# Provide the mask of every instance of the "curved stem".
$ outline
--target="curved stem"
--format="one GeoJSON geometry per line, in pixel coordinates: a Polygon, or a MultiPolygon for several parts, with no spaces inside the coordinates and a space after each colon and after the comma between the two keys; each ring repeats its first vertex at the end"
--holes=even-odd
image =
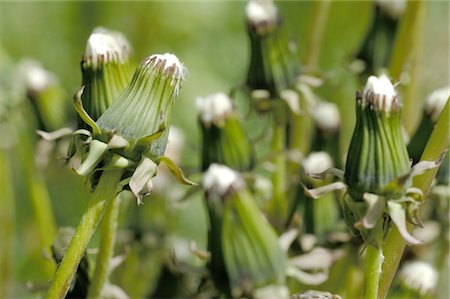
{"type": "MultiPolygon", "coordinates": [[[[382,266],[382,274],[379,287],[380,289],[379,298],[385,298],[388,292],[402,257],[406,244],[404,240],[401,236],[396,226],[392,226],[388,232],[383,246],[383,250],[386,255],[385,260],[382,266]]],[[[449,99],[446,104],[431,135],[422,155],[421,160],[435,161],[448,148],[449,142],[449,99]]],[[[427,194],[438,169],[432,169],[427,171],[423,174],[414,178],[413,182],[413,186],[422,190],[423,194],[427,194]]]]}
{"type": "Polygon", "coordinates": [[[100,228],[101,232],[101,236],[99,250],[97,257],[93,279],[88,294],[88,298],[99,298],[103,287],[108,278],[110,271],[110,261],[113,255],[116,236],[120,203],[120,197],[116,195],[116,198],[112,200],[107,204],[105,213],[100,228]]]}
{"type": "Polygon", "coordinates": [[[117,187],[124,170],[112,170],[110,171],[104,171],[85,212],[61,263],[57,269],[53,282],[47,294],[46,298],[64,298],[68,291],[70,283],[73,278],[80,261],[84,254],[89,241],[104,213],[106,204],[115,198],[117,191],[117,187]]]}

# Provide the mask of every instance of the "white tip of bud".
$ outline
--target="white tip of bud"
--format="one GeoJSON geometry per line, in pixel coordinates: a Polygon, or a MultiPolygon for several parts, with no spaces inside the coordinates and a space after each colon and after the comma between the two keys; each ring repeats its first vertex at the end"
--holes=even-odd
{"type": "Polygon", "coordinates": [[[146,62],[150,62],[153,61],[156,66],[160,65],[164,65],[164,71],[171,71],[173,77],[180,80],[184,80],[186,72],[186,70],[182,63],[179,60],[176,55],[169,53],[165,53],[163,54],[156,54],[152,55],[146,59],[146,62]]]}
{"type": "Polygon", "coordinates": [[[208,125],[214,124],[218,126],[222,125],[224,121],[233,111],[233,105],[231,100],[227,94],[220,92],[201,98],[202,97],[197,98],[196,105],[199,116],[203,124],[208,125]]]}
{"type": "Polygon", "coordinates": [[[245,10],[248,21],[255,24],[263,22],[275,22],[277,18],[277,13],[278,15],[277,9],[272,0],[250,0],[247,5],[245,10]]]}
{"type": "Polygon", "coordinates": [[[30,90],[38,92],[44,90],[50,85],[54,84],[56,81],[56,77],[51,73],[42,67],[42,66],[38,61],[32,60],[25,60],[20,63],[19,70],[23,77],[25,82],[26,88],[30,90]]]}
{"type": "Polygon", "coordinates": [[[315,152],[311,153],[304,159],[303,164],[304,170],[306,174],[310,174],[321,173],[328,169],[333,167],[333,162],[329,154],[325,152],[321,151],[322,152],[315,152]]]}
{"type": "Polygon", "coordinates": [[[405,286],[420,293],[422,295],[433,293],[437,285],[438,279],[438,272],[430,264],[423,262],[419,261],[416,261],[405,264],[402,268],[399,275],[401,280],[405,286]]]}
{"type": "Polygon", "coordinates": [[[131,49],[130,44],[123,34],[119,32],[111,31],[101,27],[94,29],[88,40],[85,52],[85,56],[90,57],[92,61],[93,66],[96,67],[100,58],[101,59],[106,62],[110,60],[116,60],[121,63],[125,62],[128,58],[129,53],[131,49]]]}
{"type": "Polygon", "coordinates": [[[437,119],[442,111],[450,95],[450,86],[445,86],[447,87],[440,88],[432,92],[428,97],[426,101],[425,108],[426,113],[430,115],[433,121],[437,121],[437,119]]]}
{"type": "Polygon", "coordinates": [[[393,108],[397,109],[398,104],[397,95],[393,85],[385,74],[381,74],[380,76],[370,76],[367,81],[363,94],[363,101],[367,104],[369,104],[379,110],[383,110],[387,112],[391,111],[393,108]]]}
{"type": "Polygon", "coordinates": [[[384,11],[394,18],[399,18],[404,12],[406,8],[406,0],[376,0],[377,3],[383,11],[384,11]]]}
{"type": "Polygon", "coordinates": [[[205,173],[203,179],[203,185],[204,189],[208,191],[216,194],[222,196],[226,194],[232,186],[238,184],[239,186],[242,182],[239,174],[235,171],[228,167],[224,165],[216,164],[212,164],[205,173]]]}
{"type": "Polygon", "coordinates": [[[313,108],[312,115],[314,120],[319,129],[326,131],[336,131],[340,126],[340,114],[336,104],[328,102],[320,102],[313,108]]]}

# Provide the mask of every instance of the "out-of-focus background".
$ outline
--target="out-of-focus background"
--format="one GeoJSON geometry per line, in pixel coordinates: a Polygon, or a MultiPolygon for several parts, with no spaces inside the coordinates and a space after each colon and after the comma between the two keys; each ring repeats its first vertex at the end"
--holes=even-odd
{"type": "MultiPolygon", "coordinates": [[[[188,74],[175,107],[172,123],[184,131],[186,143],[181,165],[193,174],[198,168],[200,155],[199,146],[199,132],[195,110],[195,98],[219,91],[226,91],[244,82],[249,59],[249,47],[244,18],[245,1],[155,1],[129,2],[20,1],[0,3],[0,69],[9,64],[15,64],[26,58],[38,60],[47,69],[55,74],[66,93],[67,109],[74,120],[71,97],[81,86],[80,59],[86,45],[87,38],[95,27],[101,26],[124,33],[133,47],[133,58],[136,63],[148,55],[169,52],[176,54],[188,70],[188,74]]],[[[373,21],[374,11],[372,1],[337,1],[332,3],[323,34],[323,41],[317,56],[317,67],[333,78],[329,84],[319,89],[318,93],[327,100],[338,103],[344,120],[342,147],[346,149],[354,123],[354,92],[363,86],[352,69],[354,60],[373,21]]],[[[39,290],[40,283],[44,289],[51,276],[43,273],[41,266],[43,256],[37,245],[37,232],[31,204],[28,198],[31,191],[23,176],[20,155],[13,153],[10,161],[13,170],[15,222],[14,229],[14,250],[11,262],[14,276],[13,294],[19,298],[31,296],[26,287],[27,281],[29,289],[39,290]]],[[[418,64],[417,97],[422,99],[433,90],[449,83],[449,3],[445,1],[429,1],[422,50],[418,64]]],[[[44,177],[49,193],[58,226],[76,226],[86,205],[88,193],[83,181],[53,157],[44,172],[44,177]]],[[[312,1],[279,1],[278,5],[285,25],[285,32],[297,44],[300,61],[304,62],[311,41],[308,37],[314,20],[310,11],[312,1]]],[[[206,222],[200,197],[179,204],[176,212],[177,216],[169,219],[176,222],[177,230],[186,240],[195,239],[201,248],[205,248],[206,222]]],[[[5,138],[9,131],[1,129],[0,138],[5,138]]],[[[151,206],[152,196],[145,199],[146,205],[151,206]]],[[[157,212],[150,212],[148,216],[157,219],[157,212]]],[[[418,119],[412,119],[414,128],[418,119]]],[[[417,107],[418,117],[421,108],[417,107]]],[[[89,247],[95,247],[95,241],[89,247]]]]}

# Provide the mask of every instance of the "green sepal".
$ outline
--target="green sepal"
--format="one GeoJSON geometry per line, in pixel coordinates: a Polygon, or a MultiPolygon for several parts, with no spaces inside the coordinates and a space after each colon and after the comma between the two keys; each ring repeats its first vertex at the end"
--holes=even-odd
{"type": "Polygon", "coordinates": [[[388,207],[389,215],[391,219],[397,227],[399,232],[402,236],[404,240],[413,245],[417,245],[423,243],[419,240],[418,240],[409,233],[406,224],[406,216],[404,206],[400,203],[392,201],[388,201],[388,207]]]}
{"type": "Polygon", "coordinates": [[[108,147],[109,149],[120,148],[128,147],[129,143],[126,139],[119,135],[113,135],[109,141],[108,143],[108,147]]]}
{"type": "Polygon", "coordinates": [[[162,162],[166,165],[171,173],[179,183],[184,184],[186,185],[197,186],[197,183],[191,181],[185,177],[183,172],[172,160],[167,157],[163,156],[161,156],[156,159],[156,163],[159,164],[162,162]]]}
{"type": "Polygon", "coordinates": [[[149,194],[152,189],[153,189],[153,185],[151,179],[156,175],[157,169],[157,164],[147,157],[143,156],[139,164],[133,174],[129,182],[129,186],[134,195],[136,196],[138,204],[142,204],[142,196],[149,194]]]}
{"type": "Polygon", "coordinates": [[[101,170],[120,169],[125,169],[131,167],[132,167],[136,164],[135,162],[124,157],[120,155],[113,153],[111,160],[106,164],[106,166],[101,168],[101,170]]]}
{"type": "Polygon", "coordinates": [[[40,130],[36,130],[36,132],[39,136],[45,140],[49,141],[53,141],[69,135],[73,134],[73,130],[72,129],[68,127],[64,127],[52,132],[48,132],[40,130]]]}
{"type": "Polygon", "coordinates": [[[101,160],[104,154],[107,150],[109,146],[105,143],[94,139],[89,144],[89,149],[87,157],[85,159],[79,167],[75,170],[79,175],[84,176],[88,175],[97,165],[101,160]]]}
{"type": "Polygon", "coordinates": [[[137,144],[139,146],[149,147],[151,144],[153,142],[158,139],[165,133],[166,127],[164,123],[165,122],[161,122],[157,131],[156,132],[146,136],[142,137],[138,139],[137,144]]]}
{"type": "Polygon", "coordinates": [[[370,229],[374,228],[376,224],[383,216],[386,206],[386,200],[383,196],[379,196],[375,194],[370,193],[366,193],[362,196],[367,204],[367,211],[364,216],[361,220],[361,225],[366,229],[370,229]]]}
{"type": "Polygon", "coordinates": [[[73,99],[74,101],[75,108],[78,114],[83,121],[92,128],[94,135],[99,135],[101,131],[100,130],[96,123],[89,115],[85,110],[82,103],[81,98],[84,88],[84,86],[75,94],[73,99]]]}

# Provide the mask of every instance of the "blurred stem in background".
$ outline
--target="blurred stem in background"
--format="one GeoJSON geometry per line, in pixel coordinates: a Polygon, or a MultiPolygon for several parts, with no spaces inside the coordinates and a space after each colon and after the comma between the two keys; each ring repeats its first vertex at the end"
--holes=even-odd
{"type": "Polygon", "coordinates": [[[13,273],[13,248],[15,224],[15,212],[14,193],[12,179],[9,150],[6,148],[0,148],[0,188],[1,192],[0,201],[0,237],[1,241],[0,250],[0,298],[10,298],[11,286],[13,279],[12,275],[13,273]]]}
{"type": "MultiPolygon", "coordinates": [[[[385,259],[382,268],[382,273],[379,288],[379,298],[385,298],[387,295],[403,254],[406,244],[404,240],[395,226],[392,226],[388,232],[383,247],[383,251],[385,254],[385,259]]],[[[427,144],[421,157],[421,161],[434,161],[439,159],[440,155],[448,149],[449,141],[449,102],[448,100],[439,118],[435,128],[427,144]]],[[[414,178],[413,183],[413,187],[419,188],[425,196],[427,194],[438,169],[431,169],[421,175],[414,178]]]]}
{"type": "Polygon", "coordinates": [[[389,73],[392,78],[401,82],[402,78],[402,74],[408,66],[409,81],[405,87],[403,105],[403,123],[408,133],[412,132],[416,125],[416,120],[419,116],[417,106],[420,99],[418,96],[418,68],[422,54],[424,34],[424,30],[427,8],[427,1],[408,1],[405,13],[402,18],[400,26],[396,36],[392,54],[389,67],[389,73]]]}
{"type": "Polygon", "coordinates": [[[323,0],[319,1],[314,1],[311,3],[312,9],[312,15],[309,33],[306,42],[308,46],[306,52],[306,61],[303,63],[310,69],[314,69],[318,67],[319,58],[320,54],[320,50],[322,47],[322,40],[323,38],[331,3],[329,0],[323,0]]]}

